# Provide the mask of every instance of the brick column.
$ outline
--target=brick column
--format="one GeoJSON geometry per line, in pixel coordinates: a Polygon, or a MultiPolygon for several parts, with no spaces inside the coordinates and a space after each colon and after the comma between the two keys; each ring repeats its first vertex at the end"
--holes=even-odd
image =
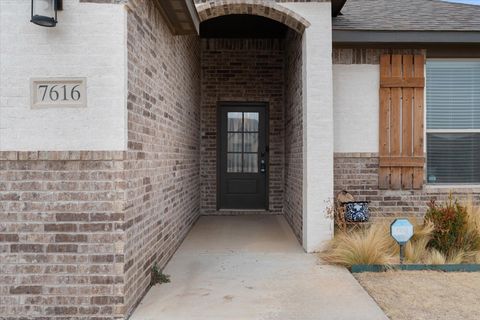
{"type": "Polygon", "coordinates": [[[333,194],[333,154],[334,150],[333,119],[332,51],[331,26],[331,4],[327,2],[316,3],[281,3],[307,20],[312,24],[305,30],[303,37],[303,121],[304,125],[303,164],[304,168],[303,191],[303,247],[308,252],[315,252],[321,249],[325,241],[330,239],[333,235],[333,222],[325,217],[325,209],[333,194]]]}

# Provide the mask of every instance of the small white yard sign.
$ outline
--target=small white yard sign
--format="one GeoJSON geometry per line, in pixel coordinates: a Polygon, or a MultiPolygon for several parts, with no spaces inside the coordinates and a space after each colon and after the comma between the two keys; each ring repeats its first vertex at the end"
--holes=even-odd
{"type": "Polygon", "coordinates": [[[410,240],[414,233],[414,229],[412,224],[410,223],[408,219],[396,219],[391,225],[391,235],[399,244],[404,245],[410,240]]]}
{"type": "Polygon", "coordinates": [[[392,236],[397,242],[400,246],[400,262],[402,265],[404,260],[405,254],[405,245],[412,237],[414,233],[414,229],[412,224],[410,223],[408,219],[396,219],[391,225],[390,231],[392,236]]]}

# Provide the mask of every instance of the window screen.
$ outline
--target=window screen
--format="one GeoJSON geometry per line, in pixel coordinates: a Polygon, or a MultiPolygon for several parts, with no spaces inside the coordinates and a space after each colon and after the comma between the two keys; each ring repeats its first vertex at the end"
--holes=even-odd
{"type": "Polygon", "coordinates": [[[471,61],[433,60],[427,62],[426,74],[427,80],[426,93],[427,97],[427,179],[429,183],[480,183],[480,61],[471,61]]]}

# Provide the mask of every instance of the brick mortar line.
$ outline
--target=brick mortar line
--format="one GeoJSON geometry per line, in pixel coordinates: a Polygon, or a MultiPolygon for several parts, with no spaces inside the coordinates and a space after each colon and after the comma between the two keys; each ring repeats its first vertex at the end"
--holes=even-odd
{"type": "Polygon", "coordinates": [[[129,151],[0,151],[0,161],[106,161],[110,160],[115,161],[121,161],[126,159],[126,153],[129,151]]]}
{"type": "Polygon", "coordinates": [[[377,158],[379,157],[379,153],[373,152],[335,152],[334,154],[334,158],[377,158]]]}

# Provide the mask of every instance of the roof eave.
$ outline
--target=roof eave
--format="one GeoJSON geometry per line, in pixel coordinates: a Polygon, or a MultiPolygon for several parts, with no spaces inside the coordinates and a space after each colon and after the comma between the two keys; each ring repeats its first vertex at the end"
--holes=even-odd
{"type": "Polygon", "coordinates": [[[353,30],[335,29],[334,27],[332,34],[333,43],[338,45],[353,44],[351,45],[368,44],[447,44],[480,44],[480,31],[394,31],[372,30],[353,30]]]}
{"type": "Polygon", "coordinates": [[[200,20],[193,0],[156,0],[157,4],[159,5],[159,9],[161,13],[166,20],[173,34],[178,35],[199,34],[199,30],[200,20]]]}

